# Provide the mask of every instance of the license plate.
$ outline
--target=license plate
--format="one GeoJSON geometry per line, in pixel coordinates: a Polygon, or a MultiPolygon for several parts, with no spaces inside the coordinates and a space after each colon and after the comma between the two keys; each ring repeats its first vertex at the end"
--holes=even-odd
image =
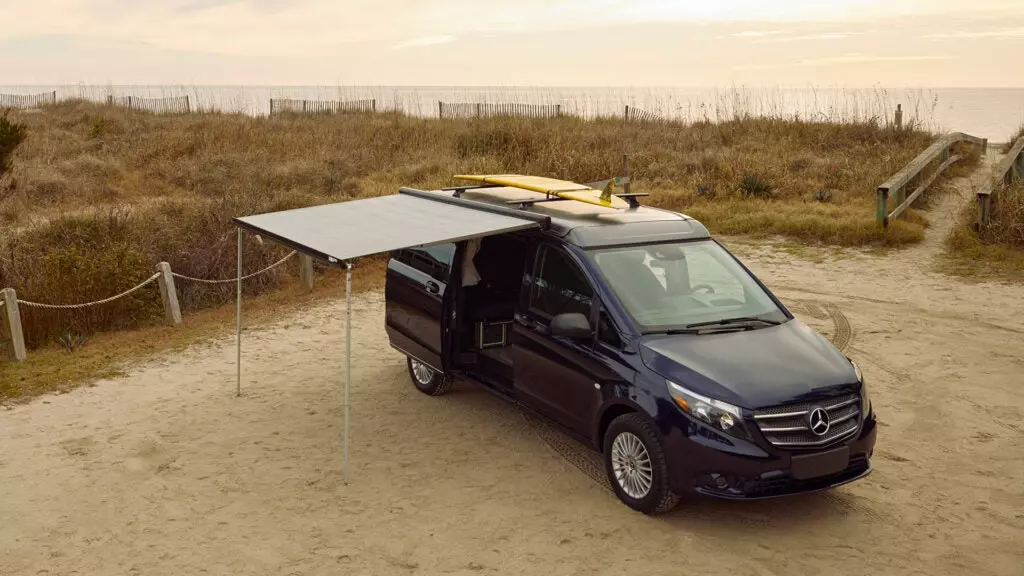
{"type": "Polygon", "coordinates": [[[830,451],[816,454],[795,456],[791,457],[791,476],[795,479],[807,479],[830,475],[843,471],[848,466],[849,458],[849,447],[844,447],[830,451]]]}

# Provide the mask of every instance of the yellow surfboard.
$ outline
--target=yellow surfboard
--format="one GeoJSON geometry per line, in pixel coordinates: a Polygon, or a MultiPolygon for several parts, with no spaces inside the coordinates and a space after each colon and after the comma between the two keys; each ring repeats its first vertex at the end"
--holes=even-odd
{"type": "Polygon", "coordinates": [[[599,206],[620,209],[625,209],[629,207],[628,202],[607,192],[590,188],[584,185],[568,181],[536,176],[510,175],[455,175],[456,179],[464,180],[523,189],[555,196],[568,200],[573,200],[599,206]]]}

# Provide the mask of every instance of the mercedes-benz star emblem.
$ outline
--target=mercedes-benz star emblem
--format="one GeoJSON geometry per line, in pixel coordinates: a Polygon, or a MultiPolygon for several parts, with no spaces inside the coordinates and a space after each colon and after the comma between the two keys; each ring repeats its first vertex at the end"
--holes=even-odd
{"type": "Polygon", "coordinates": [[[827,434],[830,427],[830,419],[826,410],[820,407],[816,407],[810,411],[808,418],[809,427],[812,432],[819,437],[827,434]]]}

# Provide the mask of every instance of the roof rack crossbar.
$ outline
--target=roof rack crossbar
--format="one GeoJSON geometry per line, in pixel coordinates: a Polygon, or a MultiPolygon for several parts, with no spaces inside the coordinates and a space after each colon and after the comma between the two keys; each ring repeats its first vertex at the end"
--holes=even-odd
{"type": "Polygon", "coordinates": [[[453,196],[457,198],[461,196],[462,193],[468,190],[487,188],[500,187],[499,185],[488,183],[481,183],[481,184],[461,186],[447,187],[441,188],[442,191],[448,191],[453,192],[453,196]]]}

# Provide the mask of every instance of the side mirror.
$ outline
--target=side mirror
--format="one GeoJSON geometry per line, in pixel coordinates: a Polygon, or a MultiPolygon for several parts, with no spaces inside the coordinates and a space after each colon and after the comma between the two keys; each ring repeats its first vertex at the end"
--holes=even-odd
{"type": "Polygon", "coordinates": [[[584,339],[593,336],[593,330],[587,317],[580,313],[563,313],[553,317],[550,323],[550,332],[552,336],[560,336],[575,339],[584,339]]]}

